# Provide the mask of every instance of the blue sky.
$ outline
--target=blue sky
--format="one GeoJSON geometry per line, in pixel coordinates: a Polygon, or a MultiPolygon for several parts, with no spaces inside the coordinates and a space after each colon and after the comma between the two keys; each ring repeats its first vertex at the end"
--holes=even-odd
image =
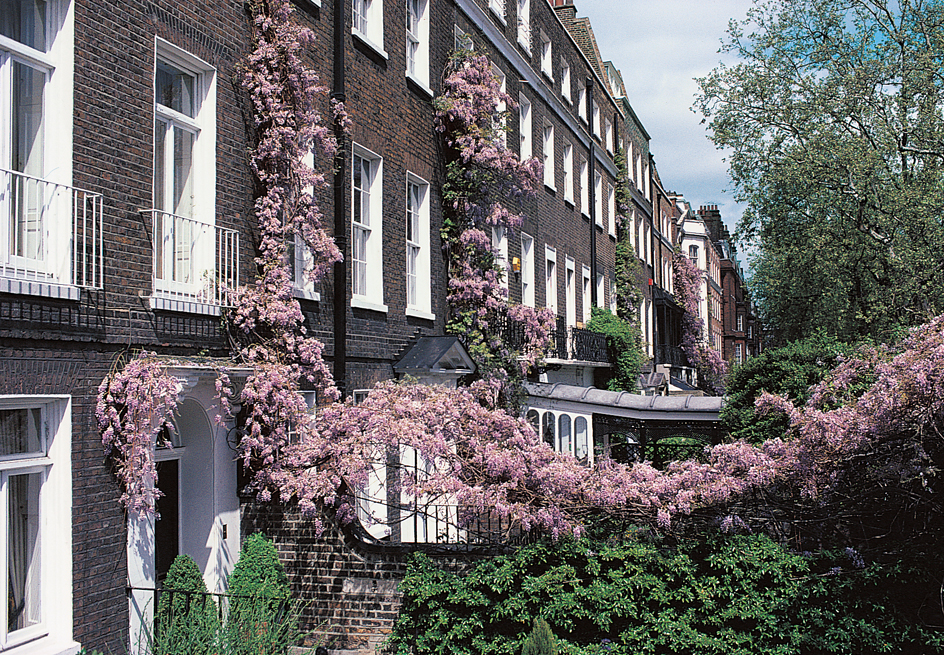
{"type": "Polygon", "coordinates": [[[589,17],[604,60],[612,60],[622,74],[633,108],[651,136],[650,146],[662,180],[667,189],[681,193],[695,208],[705,204],[717,204],[729,228],[733,230],[743,210],[733,200],[724,155],[708,139],[706,126],[701,124],[701,116],[691,110],[698,87],[692,78],[704,76],[723,60],[718,51],[730,18],[743,19],[753,3],[748,0],[573,0],[579,16],[589,17]]]}

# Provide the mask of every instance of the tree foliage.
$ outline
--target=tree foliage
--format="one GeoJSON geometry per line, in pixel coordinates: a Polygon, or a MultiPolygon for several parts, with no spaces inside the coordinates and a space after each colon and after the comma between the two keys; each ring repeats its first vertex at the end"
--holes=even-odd
{"type": "Polygon", "coordinates": [[[558,651],[556,638],[547,622],[541,617],[537,617],[534,621],[533,627],[531,633],[525,641],[521,651],[521,655],[558,655],[558,651]]]}
{"type": "Polygon", "coordinates": [[[804,405],[809,398],[811,387],[820,382],[839,362],[840,356],[852,354],[854,347],[820,332],[810,337],[793,342],[783,347],[768,349],[750,358],[732,371],[727,380],[725,402],[720,418],[725,428],[733,438],[755,443],[783,436],[790,424],[785,414],[759,416],[755,411],[755,400],[764,392],[784,396],[797,405],[804,405]]]}
{"type": "Polygon", "coordinates": [[[938,0],[809,0],[791,1],[758,2],[743,23],[732,22],[723,51],[741,58],[735,66],[720,66],[699,81],[702,93],[695,104],[708,120],[715,144],[729,150],[730,173],[738,199],[749,204],[738,227],[738,236],[756,249],[751,288],[768,324],[786,342],[808,335],[820,327],[848,342],[869,335],[882,342],[944,311],[944,263],[939,245],[944,241],[944,21],[944,4],[938,0]]]}

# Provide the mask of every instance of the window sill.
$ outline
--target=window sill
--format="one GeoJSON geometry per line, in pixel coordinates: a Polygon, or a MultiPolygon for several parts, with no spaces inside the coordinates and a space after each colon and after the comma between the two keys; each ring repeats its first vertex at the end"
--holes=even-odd
{"type": "Polygon", "coordinates": [[[545,79],[551,83],[552,87],[555,81],[552,73],[542,68],[542,74],[545,79]]]}
{"type": "Polygon", "coordinates": [[[565,196],[564,200],[565,204],[571,209],[575,209],[575,203],[573,198],[566,198],[565,196]]]}
{"type": "Polygon", "coordinates": [[[318,302],[320,301],[320,293],[316,291],[311,291],[295,287],[293,290],[293,296],[297,299],[308,300],[318,302]]]}
{"type": "Polygon", "coordinates": [[[44,282],[36,280],[5,277],[0,277],[0,292],[19,295],[28,295],[75,301],[80,300],[81,289],[77,286],[52,282],[44,282]]]}
{"type": "Polygon", "coordinates": [[[544,185],[545,189],[555,194],[557,193],[557,191],[555,187],[547,182],[544,182],[544,185]]]}
{"type": "Polygon", "coordinates": [[[321,0],[301,0],[303,4],[307,4],[320,9],[322,7],[322,3],[321,0]]]}
{"type": "Polygon", "coordinates": [[[39,639],[26,642],[19,646],[13,646],[4,652],[9,655],[28,654],[32,655],[74,655],[79,652],[81,646],[77,643],[71,640],[65,641],[45,637],[39,639]]]}
{"type": "Polygon", "coordinates": [[[351,32],[354,37],[376,53],[385,60],[389,59],[388,55],[384,50],[382,46],[377,44],[366,35],[353,27],[351,32]]]}
{"type": "Polygon", "coordinates": [[[412,307],[407,307],[405,311],[405,315],[411,317],[432,321],[436,319],[436,315],[432,313],[418,308],[412,307]]]}
{"type": "Polygon", "coordinates": [[[414,85],[424,94],[430,99],[434,97],[434,94],[427,84],[422,81],[414,75],[409,72],[406,72],[406,79],[414,85]]]}
{"type": "Polygon", "coordinates": [[[532,53],[530,43],[525,39],[519,36],[517,41],[519,45],[526,54],[530,57],[532,53]]]}
{"type": "Polygon", "coordinates": [[[581,214],[584,218],[589,220],[590,217],[588,213],[587,212],[582,210],[581,213],[581,214]]]}
{"type": "Polygon", "coordinates": [[[353,295],[351,302],[351,307],[354,308],[364,309],[377,312],[384,313],[388,313],[388,308],[385,304],[372,301],[363,296],[353,295]]]}

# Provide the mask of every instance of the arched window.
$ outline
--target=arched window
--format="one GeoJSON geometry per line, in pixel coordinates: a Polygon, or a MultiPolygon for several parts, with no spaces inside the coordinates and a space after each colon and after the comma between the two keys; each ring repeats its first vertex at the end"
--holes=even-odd
{"type": "Polygon", "coordinates": [[[543,417],[542,434],[542,438],[551,448],[555,448],[555,420],[552,412],[545,412],[543,417]]]}
{"type": "Polygon", "coordinates": [[[577,417],[574,422],[575,442],[575,455],[578,459],[582,460],[586,458],[588,453],[588,425],[585,417],[577,417]]]}
{"type": "Polygon", "coordinates": [[[526,414],[526,420],[532,427],[537,434],[541,433],[540,432],[540,420],[539,413],[534,409],[530,409],[526,414]]]}
{"type": "Polygon", "coordinates": [[[558,451],[567,454],[572,454],[573,450],[573,445],[571,439],[571,420],[568,414],[560,414],[558,421],[558,436],[559,438],[558,451]]]}

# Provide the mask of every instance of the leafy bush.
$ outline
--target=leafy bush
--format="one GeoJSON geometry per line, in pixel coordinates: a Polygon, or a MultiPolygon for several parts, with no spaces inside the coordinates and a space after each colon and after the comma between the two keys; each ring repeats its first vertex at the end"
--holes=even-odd
{"type": "Polygon", "coordinates": [[[289,611],[290,588],[284,569],[278,559],[274,544],[260,533],[252,535],[244,542],[239,559],[229,578],[230,607],[227,619],[226,638],[231,653],[261,655],[283,652],[297,631],[294,613],[289,611]]]}
{"type": "Polygon", "coordinates": [[[788,426],[788,419],[783,414],[761,416],[755,413],[754,404],[763,391],[788,397],[798,406],[806,402],[809,397],[809,388],[820,381],[837,365],[839,356],[853,353],[854,346],[839,341],[822,333],[793,342],[783,347],[765,351],[748,359],[729,374],[726,389],[726,401],[720,416],[724,425],[734,438],[759,443],[771,438],[782,437],[788,426]]]}
{"type": "Polygon", "coordinates": [[[904,587],[935,577],[931,566],[917,568],[902,579],[902,568],[868,565],[847,553],[825,553],[815,556],[788,552],[767,537],[742,535],[681,542],[673,546],[638,539],[620,543],[563,540],[527,546],[513,555],[482,561],[462,575],[443,571],[425,555],[415,555],[402,586],[403,604],[389,644],[395,654],[516,655],[522,652],[533,620],[542,616],[555,625],[561,652],[569,655],[612,654],[775,654],[903,652],[944,653],[941,634],[915,622],[908,603],[916,603],[904,587]]]}
{"type": "Polygon", "coordinates": [[[558,650],[555,637],[548,623],[541,617],[537,617],[534,622],[533,628],[531,633],[525,641],[520,655],[558,655],[558,650]]]}
{"type": "Polygon", "coordinates": [[[613,373],[607,384],[607,389],[615,391],[635,391],[638,385],[638,378],[645,358],[642,346],[641,334],[638,325],[625,321],[603,308],[593,307],[591,311],[591,319],[587,326],[589,330],[604,334],[607,340],[607,347],[614,362],[613,373]]]}
{"type": "Polygon", "coordinates": [[[160,594],[154,619],[155,629],[152,650],[155,655],[199,655],[213,652],[217,640],[219,628],[218,608],[213,598],[209,595],[199,568],[189,555],[177,555],[172,564],[160,594]]]}

